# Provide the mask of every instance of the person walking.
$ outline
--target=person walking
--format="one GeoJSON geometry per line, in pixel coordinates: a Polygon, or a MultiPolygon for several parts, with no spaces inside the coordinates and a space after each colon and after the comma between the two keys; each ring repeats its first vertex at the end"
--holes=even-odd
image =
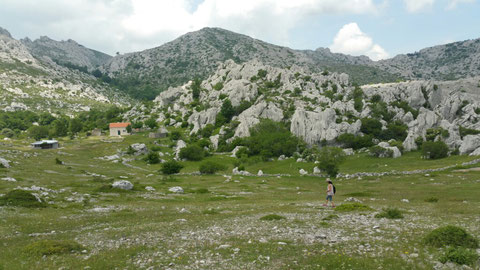
{"type": "Polygon", "coordinates": [[[332,209],[333,207],[334,209],[335,205],[333,201],[333,197],[335,194],[335,189],[332,181],[328,178],[326,179],[327,185],[327,189],[326,193],[327,193],[326,199],[326,203],[322,205],[324,206],[328,206],[328,202],[330,201],[332,209]]]}

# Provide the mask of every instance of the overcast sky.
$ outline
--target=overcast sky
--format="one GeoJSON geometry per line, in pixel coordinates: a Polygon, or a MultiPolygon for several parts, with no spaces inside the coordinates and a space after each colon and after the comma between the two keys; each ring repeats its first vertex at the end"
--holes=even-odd
{"type": "Polygon", "coordinates": [[[400,53],[410,53],[426,47],[461,40],[480,38],[480,0],[0,0],[0,26],[7,29],[17,39],[27,37],[34,39],[44,35],[57,40],[72,39],[87,47],[113,55],[117,52],[123,53],[142,50],[158,46],[188,32],[198,30],[204,27],[219,27],[254,37],[274,44],[286,46],[296,49],[315,49],[319,47],[329,47],[332,51],[355,55],[366,55],[375,60],[392,57],[400,53]]]}

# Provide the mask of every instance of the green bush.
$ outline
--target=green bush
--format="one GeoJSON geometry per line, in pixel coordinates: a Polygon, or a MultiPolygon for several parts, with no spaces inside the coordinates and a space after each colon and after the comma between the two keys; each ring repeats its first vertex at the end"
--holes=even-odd
{"type": "Polygon", "coordinates": [[[448,225],[450,226],[441,227],[434,230],[429,233],[424,239],[425,243],[428,245],[436,247],[443,247],[450,246],[455,247],[478,248],[479,244],[477,240],[464,229],[456,226],[448,225]]]}
{"type": "Polygon", "coordinates": [[[473,265],[477,262],[478,258],[478,257],[477,253],[473,250],[468,249],[460,247],[450,247],[445,250],[444,256],[443,254],[439,259],[440,263],[452,262],[461,265],[473,265]]]}
{"type": "Polygon", "coordinates": [[[171,132],[170,131],[169,136],[170,138],[175,141],[181,139],[182,135],[180,131],[176,130],[171,132]]]}
{"type": "Polygon", "coordinates": [[[285,219],[285,217],[275,214],[270,214],[265,216],[264,216],[260,218],[260,220],[269,221],[280,220],[285,219]]]}
{"type": "Polygon", "coordinates": [[[47,206],[44,202],[40,202],[33,194],[27,191],[21,190],[12,190],[2,197],[0,197],[0,206],[15,206],[31,208],[42,208],[47,206]]]}
{"type": "Polygon", "coordinates": [[[212,88],[215,90],[219,91],[219,90],[223,89],[224,86],[222,82],[219,82],[215,84],[215,86],[214,84],[212,88]]]}
{"type": "Polygon", "coordinates": [[[227,169],[227,166],[210,161],[206,161],[202,163],[199,168],[200,173],[205,174],[213,174],[219,171],[222,171],[227,169]]]}
{"type": "Polygon", "coordinates": [[[387,141],[392,139],[402,141],[404,141],[408,134],[408,126],[402,122],[400,121],[395,121],[388,124],[387,123],[386,129],[381,131],[379,138],[384,140],[387,141]]]}
{"type": "Polygon", "coordinates": [[[43,240],[32,243],[25,247],[25,252],[30,254],[43,256],[41,255],[68,254],[74,252],[80,252],[86,249],[82,245],[72,240],[43,240]]]}
{"type": "Polygon", "coordinates": [[[339,165],[345,160],[346,156],[342,149],[337,147],[324,147],[319,150],[318,157],[319,165],[318,163],[318,168],[322,171],[326,172],[329,176],[334,177],[338,174],[339,169],[339,165]]]}
{"type": "Polygon", "coordinates": [[[63,161],[59,160],[61,159],[55,158],[55,164],[59,165],[63,165],[64,164],[63,161]]]}
{"type": "Polygon", "coordinates": [[[158,155],[158,153],[154,151],[150,151],[145,158],[145,161],[149,164],[156,164],[160,163],[159,153],[158,155]]]}
{"type": "Polygon", "coordinates": [[[480,134],[480,130],[478,130],[462,127],[464,126],[460,126],[459,129],[460,136],[463,138],[464,136],[471,135],[475,135],[480,134]]]}
{"type": "Polygon", "coordinates": [[[359,149],[367,147],[373,146],[372,136],[370,135],[358,136],[353,135],[355,134],[345,133],[336,138],[337,142],[342,143],[345,148],[352,148],[356,150],[359,149]]]}
{"type": "Polygon", "coordinates": [[[430,197],[426,199],[425,198],[425,202],[435,203],[439,201],[440,200],[436,197],[430,197]]]}
{"type": "Polygon", "coordinates": [[[179,156],[181,159],[185,159],[191,161],[198,161],[202,160],[205,156],[205,150],[201,147],[197,145],[193,144],[195,145],[190,145],[185,147],[180,150],[179,156]]]}
{"type": "Polygon", "coordinates": [[[449,149],[447,145],[442,141],[431,142],[429,141],[424,141],[422,145],[422,156],[429,159],[437,159],[444,158],[448,156],[449,149]]]}
{"type": "Polygon", "coordinates": [[[352,203],[350,203],[342,204],[336,207],[335,210],[336,211],[343,212],[362,211],[369,211],[373,210],[373,209],[366,205],[356,202],[352,203]]]}
{"type": "Polygon", "coordinates": [[[174,160],[171,160],[164,163],[162,163],[161,167],[160,172],[165,175],[170,175],[175,174],[180,172],[180,171],[184,166],[178,162],[174,160]]]}
{"type": "Polygon", "coordinates": [[[361,127],[361,132],[367,135],[371,135],[376,138],[378,138],[382,132],[382,125],[380,121],[376,119],[370,118],[364,118],[360,120],[362,124],[361,127]]]}
{"type": "Polygon", "coordinates": [[[263,118],[259,123],[250,130],[251,137],[245,138],[242,144],[248,148],[249,152],[248,151],[249,156],[253,156],[260,155],[264,158],[268,159],[273,157],[277,157],[281,155],[292,156],[297,149],[300,143],[299,139],[291,134],[284,124],[263,118]]]}
{"type": "Polygon", "coordinates": [[[0,135],[5,136],[3,137],[11,138],[15,135],[14,131],[8,128],[4,128],[0,131],[0,135]]]}
{"type": "Polygon", "coordinates": [[[387,208],[382,210],[382,212],[375,215],[375,218],[379,218],[396,219],[401,219],[404,217],[402,213],[399,209],[395,208],[387,208]]]}

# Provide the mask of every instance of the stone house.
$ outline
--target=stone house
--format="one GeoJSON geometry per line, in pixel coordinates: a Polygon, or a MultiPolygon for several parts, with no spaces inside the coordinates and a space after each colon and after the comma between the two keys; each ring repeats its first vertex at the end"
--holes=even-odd
{"type": "Polygon", "coordinates": [[[110,132],[110,136],[116,136],[129,135],[131,134],[127,131],[127,127],[132,124],[130,123],[110,123],[109,126],[110,132]]]}

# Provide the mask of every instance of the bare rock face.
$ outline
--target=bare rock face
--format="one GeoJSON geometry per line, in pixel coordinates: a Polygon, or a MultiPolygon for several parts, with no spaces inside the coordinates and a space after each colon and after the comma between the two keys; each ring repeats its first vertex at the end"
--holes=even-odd
{"type": "Polygon", "coordinates": [[[351,124],[343,122],[339,124],[336,123],[336,111],[328,107],[325,111],[317,112],[305,111],[304,109],[298,108],[292,117],[290,131],[295,135],[304,139],[309,144],[318,144],[323,140],[332,141],[341,134],[348,133],[356,134],[359,132],[361,125],[361,120],[351,124]]]}
{"type": "Polygon", "coordinates": [[[187,146],[185,142],[182,140],[178,140],[176,145],[175,152],[175,156],[178,160],[180,152],[181,149],[186,147],[187,146]]]}
{"type": "Polygon", "coordinates": [[[219,107],[212,107],[214,108],[210,108],[205,111],[197,112],[195,112],[189,117],[188,122],[189,124],[193,124],[193,128],[191,132],[191,134],[195,133],[209,124],[215,124],[217,114],[219,113],[220,109],[219,107]]]}
{"type": "Polygon", "coordinates": [[[478,148],[480,147],[480,135],[469,135],[465,136],[463,141],[459,148],[460,154],[468,154],[474,151],[478,148]]]}
{"type": "Polygon", "coordinates": [[[246,137],[250,136],[250,128],[251,128],[260,122],[260,118],[269,119],[277,122],[283,120],[283,111],[277,107],[274,103],[268,103],[264,101],[254,105],[240,114],[237,119],[240,123],[235,132],[235,137],[246,137]]]}
{"type": "Polygon", "coordinates": [[[132,144],[131,147],[134,151],[134,155],[139,155],[146,154],[148,153],[148,149],[146,145],[142,143],[134,143],[136,144],[132,144]]]}

